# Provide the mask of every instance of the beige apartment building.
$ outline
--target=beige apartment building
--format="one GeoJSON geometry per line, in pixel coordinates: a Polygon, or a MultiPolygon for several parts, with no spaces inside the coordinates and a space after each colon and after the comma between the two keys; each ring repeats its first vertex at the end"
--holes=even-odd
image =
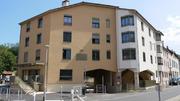
{"type": "Polygon", "coordinates": [[[48,91],[58,91],[62,85],[64,89],[65,88],[70,88],[73,86],[84,85],[84,75],[86,71],[86,77],[91,81],[95,82],[95,84],[102,84],[102,82],[108,86],[113,86],[114,82],[115,74],[117,70],[116,55],[116,26],[115,15],[116,7],[112,6],[95,4],[81,2],[83,3],[80,3],[51,10],[31,18],[25,21],[20,23],[21,27],[20,42],[18,68],[18,75],[25,81],[32,84],[32,81],[36,81],[42,83],[40,89],[43,90],[44,72],[46,55],[45,54],[48,49],[48,59],[47,82],[47,87],[48,91]],[[81,54],[85,54],[87,58],[87,61],[78,60],[78,58],[82,58],[81,54]],[[46,51],[45,45],[49,45],[49,47],[46,51]],[[91,77],[96,79],[90,79],[91,77]]]}
{"type": "Polygon", "coordinates": [[[137,89],[140,87],[154,86],[158,81],[158,72],[159,60],[162,56],[162,53],[158,53],[158,49],[162,48],[162,42],[161,37],[163,34],[155,29],[142,15],[135,10],[121,8],[114,6],[84,2],[68,5],[68,0],[65,0],[62,7],[50,10],[26,20],[20,23],[21,28],[18,67],[18,76],[25,82],[35,88],[34,84],[38,85],[41,87],[35,90],[44,90],[44,81],[47,80],[47,91],[59,92],[62,86],[64,91],[68,91],[76,86],[85,86],[91,87],[95,90],[99,89],[98,87],[106,89],[107,92],[117,92],[126,89],[137,89]],[[46,73],[45,70],[46,65],[47,67],[46,73]],[[47,77],[45,80],[45,73],[47,77]]]}

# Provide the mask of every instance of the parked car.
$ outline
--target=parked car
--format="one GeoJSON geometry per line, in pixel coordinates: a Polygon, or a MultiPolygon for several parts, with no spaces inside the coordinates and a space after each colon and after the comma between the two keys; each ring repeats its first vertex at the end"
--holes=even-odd
{"type": "Polygon", "coordinates": [[[169,80],[169,85],[176,85],[180,84],[180,78],[173,78],[169,80]]]}
{"type": "Polygon", "coordinates": [[[180,85],[180,77],[177,78],[178,85],[180,85]]]}

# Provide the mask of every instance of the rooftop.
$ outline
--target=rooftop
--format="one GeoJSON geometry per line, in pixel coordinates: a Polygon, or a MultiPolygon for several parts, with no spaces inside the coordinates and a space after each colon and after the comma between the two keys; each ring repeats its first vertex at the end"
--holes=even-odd
{"type": "Polygon", "coordinates": [[[100,7],[110,8],[115,9],[126,10],[130,11],[135,14],[139,17],[147,23],[145,24],[147,24],[157,33],[161,33],[159,34],[163,35],[163,33],[157,30],[156,29],[156,28],[149,23],[137,10],[133,9],[124,8],[120,8],[119,6],[108,5],[104,4],[93,3],[87,2],[79,2],[81,3],[71,4],[73,5],[58,7],[60,8],[51,9],[40,14],[26,20],[19,23],[21,25],[32,20],[33,19],[37,18],[37,17],[41,16],[54,12],[61,10],[70,8],[82,5],[86,5],[100,7]]]}

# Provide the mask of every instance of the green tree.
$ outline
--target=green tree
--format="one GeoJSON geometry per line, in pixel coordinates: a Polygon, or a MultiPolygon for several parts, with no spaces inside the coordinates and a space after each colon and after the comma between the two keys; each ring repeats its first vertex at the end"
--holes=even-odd
{"type": "Polygon", "coordinates": [[[12,44],[10,48],[10,50],[17,58],[18,56],[19,44],[17,42],[16,44],[12,44]]]}
{"type": "Polygon", "coordinates": [[[12,71],[13,69],[14,64],[15,66],[16,60],[16,56],[11,52],[9,48],[3,45],[0,45],[0,73],[1,75],[4,70],[8,71],[12,71]]]}

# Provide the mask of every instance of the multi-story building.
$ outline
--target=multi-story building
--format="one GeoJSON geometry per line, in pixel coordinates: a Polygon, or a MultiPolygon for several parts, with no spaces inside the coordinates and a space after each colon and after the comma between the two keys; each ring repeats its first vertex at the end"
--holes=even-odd
{"type": "Polygon", "coordinates": [[[18,68],[18,76],[22,78],[26,82],[32,84],[32,82],[40,82],[40,90],[44,89],[43,87],[46,73],[47,77],[47,91],[60,91],[62,85],[64,90],[68,90],[75,86],[83,86],[85,83],[90,84],[95,88],[99,85],[106,85],[107,91],[129,89],[136,89],[140,87],[152,86],[157,80],[156,76],[157,74],[159,63],[158,61],[162,60],[162,52],[159,52],[159,47],[162,47],[162,42],[161,37],[163,34],[155,29],[140,13],[133,9],[128,9],[120,8],[115,6],[91,3],[83,2],[71,5],[67,5],[69,1],[65,0],[62,7],[54,9],[48,11],[33,17],[20,23],[21,26],[20,41],[18,68]],[[48,68],[45,74],[45,64],[48,68]]]}
{"type": "MultiPolygon", "coordinates": [[[[70,88],[73,86],[79,86],[84,84],[84,73],[86,70],[86,75],[91,78],[95,78],[93,81],[97,84],[102,84],[102,78],[104,78],[103,83],[108,86],[114,85],[114,77],[117,70],[116,51],[116,7],[112,6],[95,4],[82,2],[77,4],[66,6],[48,11],[25,21],[20,23],[21,27],[20,43],[19,56],[19,76],[23,78],[26,81],[31,82],[30,79],[35,80],[35,75],[44,78],[44,67],[46,57],[45,56],[46,50],[44,45],[49,45],[48,59],[47,82],[47,91],[60,91],[60,86],[63,86],[63,89],[70,88]],[[81,58],[80,54],[87,54],[87,61],[78,61],[78,58],[81,58]]],[[[39,88],[43,89],[43,85],[39,88]]]]}
{"type": "Polygon", "coordinates": [[[169,52],[169,61],[170,75],[173,77],[178,77],[179,75],[179,62],[178,55],[173,51],[167,48],[167,49],[169,52]]]}
{"type": "Polygon", "coordinates": [[[157,50],[156,46],[161,44],[162,43],[161,39],[161,35],[164,35],[158,31],[140,14],[137,11],[133,10],[127,10],[119,9],[116,14],[117,24],[116,28],[117,30],[117,59],[118,71],[121,77],[122,86],[125,86],[121,88],[123,88],[127,86],[138,87],[139,85],[141,86],[145,86],[146,80],[152,80],[150,81],[156,80],[155,76],[156,72],[158,66],[156,61],[157,55],[161,55],[162,54],[157,54],[157,50]]]}
{"type": "Polygon", "coordinates": [[[159,71],[159,73],[161,81],[162,86],[167,86],[169,85],[169,81],[172,77],[173,78],[179,77],[179,65],[180,67],[178,56],[175,52],[171,50],[167,47],[168,48],[163,47],[163,54],[162,67],[159,71]]]}

